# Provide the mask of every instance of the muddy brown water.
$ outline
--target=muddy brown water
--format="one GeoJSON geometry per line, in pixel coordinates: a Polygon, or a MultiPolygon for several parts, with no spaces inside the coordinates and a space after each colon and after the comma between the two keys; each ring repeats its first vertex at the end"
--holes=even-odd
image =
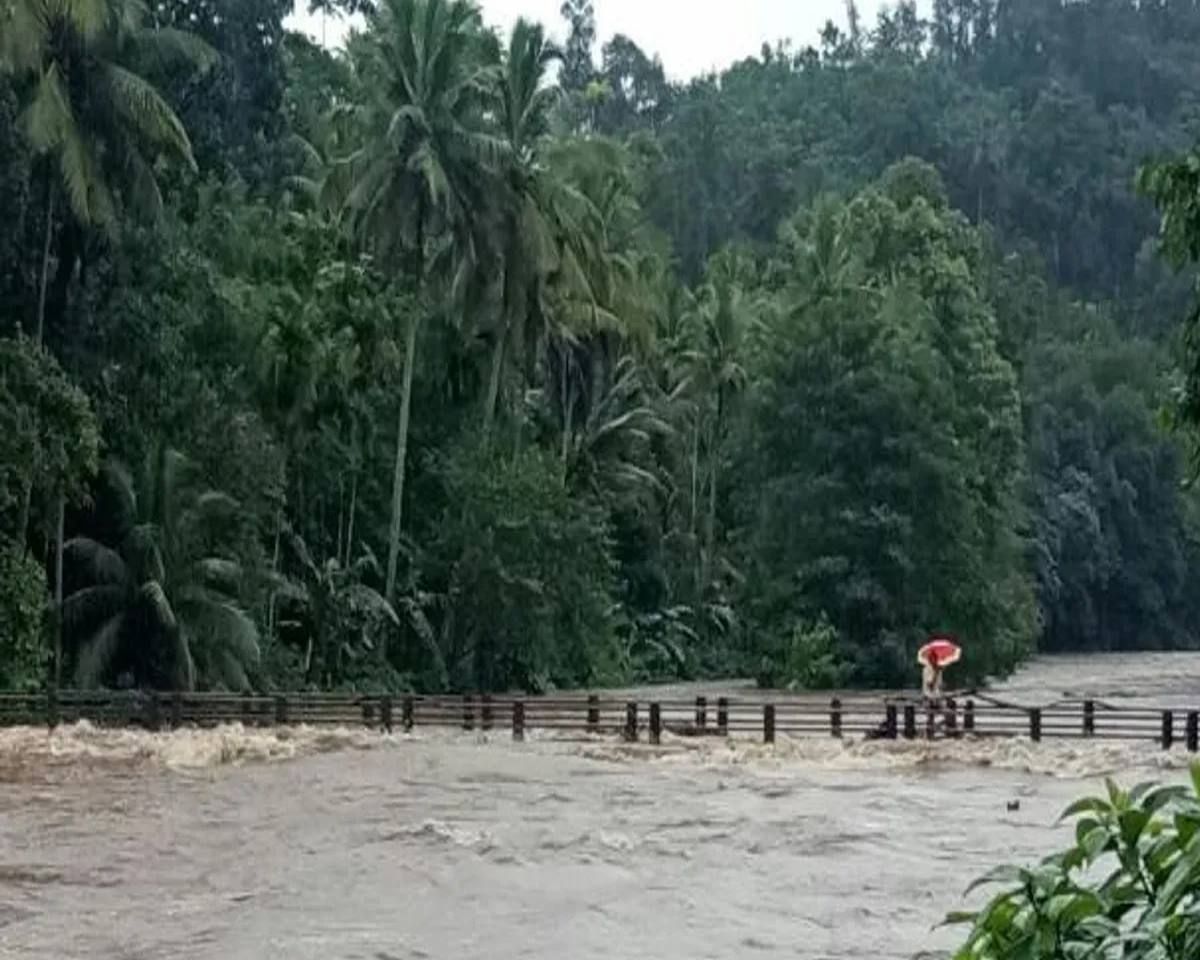
{"type": "MultiPolygon", "coordinates": [[[[320,960],[409,958],[527,960],[673,960],[762,956],[868,960],[944,955],[962,935],[936,926],[973,878],[999,862],[1032,860],[1069,837],[1055,819],[1066,804],[1110,773],[1127,780],[1184,777],[1187,755],[1132,744],[1007,742],[898,744],[782,739],[777,745],[667,739],[661,749],[536,735],[517,745],[504,734],[429,732],[384,738],[358,730],[262,732],[237,728],[166,734],[97,731],[84,725],[47,734],[44,730],[0,730],[0,957],[52,960],[123,958],[130,960],[320,960]]],[[[1200,705],[1200,655],[1042,660],[996,692],[1031,704],[1087,693],[1113,702],[1200,705]]]]}

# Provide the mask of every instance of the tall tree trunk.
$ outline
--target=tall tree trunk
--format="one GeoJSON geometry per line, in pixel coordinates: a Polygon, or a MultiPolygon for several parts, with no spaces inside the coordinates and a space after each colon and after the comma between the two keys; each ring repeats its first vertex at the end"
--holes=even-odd
{"type": "Polygon", "coordinates": [[[351,491],[346,533],[344,558],[342,562],[344,567],[349,567],[353,553],[353,542],[358,486],[358,473],[356,469],[352,479],[351,491]]]}
{"type": "Polygon", "coordinates": [[[339,490],[338,501],[337,522],[335,552],[335,557],[340,565],[343,552],[343,539],[345,510],[344,485],[344,475],[339,472],[338,485],[339,490]]]}
{"type": "Polygon", "coordinates": [[[65,496],[60,492],[57,501],[55,575],[55,636],[54,659],[54,686],[56,690],[60,687],[63,631],[63,569],[65,510],[65,496]]]}
{"type": "MultiPolygon", "coordinates": [[[[28,212],[30,208],[30,204],[20,204],[17,224],[13,236],[23,238],[25,234],[25,229],[28,212]]],[[[11,275],[15,286],[21,284],[24,264],[21,258],[14,257],[11,264],[11,275]]],[[[35,181],[35,168],[31,165],[26,172],[25,187],[28,192],[32,193],[35,181]]],[[[26,318],[16,314],[13,318],[15,328],[14,333],[25,333],[26,318]]]]}
{"type": "Polygon", "coordinates": [[[698,407],[695,412],[693,430],[691,458],[690,523],[691,538],[695,561],[694,567],[695,587],[697,599],[700,595],[703,574],[701,564],[698,524],[699,472],[699,451],[700,419],[698,407]]]}
{"type": "Polygon", "coordinates": [[[502,375],[504,355],[506,346],[506,326],[501,326],[494,345],[491,360],[488,385],[486,390],[483,429],[485,441],[489,438],[496,412],[502,375]]]}
{"type": "Polygon", "coordinates": [[[704,557],[700,580],[702,589],[707,586],[713,575],[713,549],[716,539],[716,474],[718,467],[715,430],[712,444],[714,449],[709,451],[708,460],[708,511],[704,521],[704,557]]]}
{"type": "MultiPolygon", "coordinates": [[[[278,574],[281,560],[281,542],[284,519],[284,509],[281,504],[277,514],[271,570],[273,574],[278,574]]],[[[274,636],[277,607],[277,590],[272,588],[268,600],[268,621],[267,626],[269,635],[274,636]]]]}
{"type": "MultiPolygon", "coordinates": [[[[55,183],[52,169],[48,173],[46,218],[39,283],[39,294],[35,333],[35,341],[39,347],[43,346],[45,322],[46,300],[49,277],[49,269],[53,230],[55,198],[55,183]]],[[[24,550],[27,541],[34,476],[36,464],[31,462],[22,480],[17,531],[17,538],[24,550]]],[[[37,413],[35,409],[33,427],[37,430],[37,413]]]]}
{"type": "Polygon", "coordinates": [[[401,403],[398,421],[394,473],[385,597],[390,603],[395,601],[394,593],[396,581],[402,514],[402,505],[411,405],[411,398],[417,340],[417,331],[420,317],[419,310],[410,318],[407,330],[402,385],[401,403]]]}
{"type": "Polygon", "coordinates": [[[712,440],[713,448],[710,452],[708,504],[705,520],[705,542],[701,583],[702,588],[707,586],[710,581],[713,562],[715,539],[715,518],[717,505],[718,465],[717,439],[714,432],[712,440]]]}
{"type": "Polygon", "coordinates": [[[302,535],[306,530],[305,522],[307,518],[307,500],[303,475],[298,471],[296,482],[296,506],[295,515],[297,518],[297,523],[295,527],[295,531],[302,535]]]}
{"type": "MultiPolygon", "coordinates": [[[[28,469],[22,478],[20,507],[16,531],[16,538],[23,551],[27,549],[28,540],[27,536],[30,519],[33,481],[33,474],[35,470],[35,464],[31,462],[28,469]]],[[[35,429],[36,427],[36,411],[35,413],[35,429]]]]}
{"type": "Polygon", "coordinates": [[[55,194],[55,183],[52,169],[48,177],[47,191],[46,220],[44,235],[41,268],[39,282],[39,291],[36,332],[36,342],[41,345],[44,339],[45,318],[47,291],[49,279],[49,268],[54,218],[55,194]]]}
{"type": "Polygon", "coordinates": [[[705,545],[702,584],[706,587],[711,578],[715,541],[715,520],[717,501],[721,431],[723,416],[723,390],[718,386],[716,413],[710,434],[708,507],[705,522],[705,545]]]}
{"type": "Polygon", "coordinates": [[[413,376],[415,368],[418,326],[423,306],[421,295],[424,287],[424,254],[426,199],[422,193],[417,200],[415,240],[413,250],[412,276],[417,295],[414,312],[409,321],[406,333],[405,357],[402,378],[401,406],[398,418],[388,556],[385,587],[385,598],[390,603],[395,601],[394,594],[397,572],[402,516],[402,505],[406,463],[413,376]]]}
{"type": "Polygon", "coordinates": [[[566,470],[569,458],[570,449],[571,427],[570,423],[571,413],[571,406],[568,400],[564,399],[563,404],[563,423],[560,444],[560,457],[563,468],[563,472],[564,484],[566,481],[566,470]]]}
{"type": "Polygon", "coordinates": [[[691,468],[690,525],[693,538],[697,538],[697,533],[699,482],[698,478],[699,470],[699,446],[700,424],[698,410],[694,419],[691,457],[691,468]]]}
{"type": "Polygon", "coordinates": [[[70,343],[71,332],[66,327],[71,283],[76,266],[83,254],[84,241],[79,230],[73,227],[69,221],[65,221],[60,229],[56,261],[53,277],[47,287],[45,310],[45,326],[47,335],[52,336],[57,331],[58,343],[65,346],[70,343]]]}
{"type": "Polygon", "coordinates": [[[490,436],[491,428],[496,414],[503,369],[503,362],[516,298],[512,288],[518,273],[514,251],[516,242],[515,235],[517,228],[514,223],[508,222],[508,251],[505,256],[503,285],[499,316],[499,327],[493,349],[487,387],[484,400],[483,429],[485,444],[490,436]]]}
{"type": "Polygon", "coordinates": [[[573,389],[570,382],[568,366],[569,348],[564,346],[562,350],[562,362],[560,366],[560,399],[562,415],[561,453],[561,460],[564,472],[564,484],[566,479],[566,469],[569,457],[571,431],[574,405],[573,398],[569,392],[573,389]]]}

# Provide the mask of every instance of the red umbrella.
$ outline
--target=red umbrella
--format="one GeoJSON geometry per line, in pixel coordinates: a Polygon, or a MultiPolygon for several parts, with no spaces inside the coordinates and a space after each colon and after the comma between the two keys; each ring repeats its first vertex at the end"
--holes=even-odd
{"type": "Polygon", "coordinates": [[[934,637],[922,646],[917,653],[917,662],[922,665],[929,665],[939,669],[956,662],[960,659],[962,652],[961,647],[952,639],[948,637],[934,637]]]}

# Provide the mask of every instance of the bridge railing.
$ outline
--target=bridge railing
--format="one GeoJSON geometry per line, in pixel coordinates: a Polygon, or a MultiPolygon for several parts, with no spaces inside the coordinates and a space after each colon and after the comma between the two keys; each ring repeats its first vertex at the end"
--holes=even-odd
{"type": "Polygon", "coordinates": [[[64,691],[53,694],[0,693],[0,725],[57,725],[85,720],[99,726],[137,726],[155,730],[188,726],[209,727],[236,722],[249,726],[363,726],[389,731],[428,727],[486,730],[510,729],[515,739],[523,738],[527,730],[547,730],[660,742],[663,735],[755,737],[771,743],[777,736],[891,739],[978,737],[1025,738],[1035,741],[1062,738],[1154,742],[1167,750],[1178,744],[1195,753],[1200,747],[1200,710],[1103,706],[1092,700],[1062,702],[1041,707],[1002,703],[989,699],[949,697],[936,704],[906,697],[848,694],[824,700],[813,697],[707,697],[633,700],[611,695],[582,694],[466,696],[371,695],[352,693],[286,693],[277,695],[64,691]]]}

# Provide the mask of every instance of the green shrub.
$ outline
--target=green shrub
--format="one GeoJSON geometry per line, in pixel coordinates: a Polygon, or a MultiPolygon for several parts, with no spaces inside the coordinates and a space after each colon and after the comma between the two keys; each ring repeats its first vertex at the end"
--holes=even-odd
{"type": "Polygon", "coordinates": [[[40,686],[45,676],[49,653],[45,638],[45,616],[47,584],[42,566],[14,545],[0,543],[0,689],[22,691],[35,689],[40,686]]]}
{"type": "Polygon", "coordinates": [[[527,446],[515,454],[499,453],[469,438],[436,463],[445,503],[436,537],[427,552],[434,607],[443,612],[436,623],[453,689],[542,691],[584,685],[601,685],[621,680],[614,622],[616,588],[610,531],[604,507],[587,497],[572,495],[564,483],[561,466],[554,457],[527,446]]]}
{"type": "Polygon", "coordinates": [[[1191,786],[1143,783],[1126,792],[1109,779],[1106,797],[1088,797],[1075,802],[1062,815],[1075,821],[1075,843],[1066,850],[1052,855],[1033,868],[1002,867],[973,884],[1003,883],[1006,887],[979,912],[952,914],[946,922],[971,924],[971,933],[954,960],[1196,960],[1200,955],[1200,765],[1192,768],[1191,786]]]}
{"type": "Polygon", "coordinates": [[[824,690],[839,688],[848,681],[854,666],[841,658],[839,633],[822,612],[815,620],[801,620],[794,625],[779,657],[775,658],[764,657],[758,676],[759,686],[774,688],[824,690]]]}

